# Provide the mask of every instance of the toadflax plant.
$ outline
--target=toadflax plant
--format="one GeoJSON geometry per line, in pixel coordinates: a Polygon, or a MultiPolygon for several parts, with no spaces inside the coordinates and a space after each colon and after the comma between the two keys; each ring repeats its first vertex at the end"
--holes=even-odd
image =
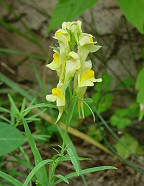
{"type": "Polygon", "coordinates": [[[66,91],[68,87],[72,85],[71,81],[73,80],[73,90],[70,94],[74,97],[75,95],[78,99],[78,106],[79,116],[80,118],[84,118],[84,114],[83,99],[85,93],[88,86],[93,86],[95,81],[96,82],[100,82],[103,80],[100,78],[96,79],[94,76],[94,72],[92,69],[92,64],[91,60],[88,60],[88,54],[91,53],[98,51],[101,47],[94,42],[93,37],[91,34],[83,33],[81,28],[82,24],[80,20],[75,22],[65,22],[62,24],[62,28],[55,32],[54,39],[58,40],[59,46],[53,49],[54,52],[53,57],[53,61],[49,64],[46,66],[49,68],[56,71],[59,78],[59,83],[58,81],[57,87],[52,89],[52,94],[46,96],[46,99],[51,102],[55,101],[59,111],[59,114],[56,123],[60,119],[67,105],[68,100],[66,100],[66,91]]]}
{"type": "MultiPolygon", "coordinates": [[[[87,186],[86,180],[83,176],[84,174],[110,169],[117,169],[112,166],[103,166],[90,168],[81,170],[80,161],[89,159],[78,157],[74,146],[71,140],[68,135],[68,126],[72,118],[76,102],[78,105],[79,118],[84,118],[84,103],[86,104],[84,100],[84,95],[88,86],[93,86],[95,82],[100,82],[103,80],[101,78],[97,79],[94,76],[94,72],[92,69],[92,62],[87,59],[89,53],[95,52],[100,49],[100,46],[96,44],[93,40],[93,36],[89,34],[82,32],[81,26],[82,24],[80,20],[75,22],[65,22],[62,24],[62,28],[57,31],[54,36],[54,39],[58,40],[59,46],[53,48],[54,53],[53,56],[53,60],[50,64],[46,65],[51,69],[56,71],[59,78],[59,81],[56,87],[52,89],[52,94],[46,96],[46,99],[50,102],[56,102],[56,106],[50,103],[42,103],[33,105],[33,100],[27,108],[25,99],[22,104],[22,108],[19,110],[10,95],[9,98],[11,105],[11,115],[14,125],[17,126],[21,123],[23,123],[25,131],[25,135],[30,146],[34,157],[35,162],[35,166],[28,166],[29,170],[29,173],[26,177],[23,183],[10,175],[0,170],[0,177],[7,181],[11,184],[15,186],[26,186],[31,185],[34,183],[39,186],[53,186],[57,185],[62,182],[69,184],[69,179],[73,178],[77,176],[81,176],[83,180],[85,186],[87,186]],[[56,123],[60,120],[65,110],[67,116],[66,118],[64,136],[63,131],[59,125],[55,125],[58,129],[63,139],[62,146],[59,146],[60,150],[50,159],[43,160],[35,142],[34,137],[29,128],[28,123],[33,121],[35,117],[28,118],[28,114],[31,110],[40,107],[45,107],[58,108],[59,112],[56,123]],[[66,161],[71,161],[75,169],[75,171],[67,175],[57,174],[57,168],[61,163],[66,161]]],[[[27,162],[24,164],[29,165],[30,163],[30,159],[27,153],[22,150],[27,162]]]]}

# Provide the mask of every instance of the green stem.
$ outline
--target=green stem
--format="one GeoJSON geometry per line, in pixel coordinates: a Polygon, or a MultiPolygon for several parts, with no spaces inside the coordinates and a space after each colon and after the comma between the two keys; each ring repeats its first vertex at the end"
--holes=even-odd
{"type": "MultiPolygon", "coordinates": [[[[64,135],[63,140],[63,142],[60,154],[53,157],[54,160],[50,166],[49,171],[49,186],[54,186],[55,184],[55,175],[56,169],[61,162],[66,150],[66,142],[68,131],[68,127],[72,117],[73,113],[73,112],[75,105],[76,102],[74,101],[72,101],[74,96],[72,95],[72,91],[71,87],[69,88],[70,92],[70,106],[67,113],[66,122],[66,126],[64,135]]],[[[69,85],[72,86],[72,84],[69,85]]]]}
{"type": "Polygon", "coordinates": [[[66,126],[64,136],[63,141],[61,153],[63,155],[65,151],[66,139],[68,133],[69,119],[69,114],[70,116],[69,112],[67,113],[66,126]]]}

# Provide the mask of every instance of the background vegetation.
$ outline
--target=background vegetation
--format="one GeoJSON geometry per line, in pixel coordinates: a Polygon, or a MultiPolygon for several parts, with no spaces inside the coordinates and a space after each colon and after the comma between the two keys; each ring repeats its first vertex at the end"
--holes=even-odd
{"type": "MultiPolygon", "coordinates": [[[[53,105],[48,104],[45,99],[45,95],[50,92],[51,88],[56,85],[57,79],[56,75],[45,68],[46,64],[52,61],[52,49],[48,47],[54,45],[52,38],[55,30],[60,26],[63,21],[71,21],[80,19],[83,23],[83,31],[91,33],[102,47],[98,53],[91,56],[97,77],[102,77],[103,82],[88,90],[87,95],[94,100],[87,99],[87,102],[95,114],[96,119],[94,122],[90,111],[86,106],[85,111],[86,118],[83,121],[78,119],[77,109],[74,112],[74,116],[69,129],[69,133],[74,142],[75,146],[85,150],[84,156],[92,158],[96,165],[109,165],[109,159],[113,159],[110,164],[119,168],[123,173],[123,165],[130,167],[130,171],[126,174],[132,178],[133,174],[139,175],[137,182],[125,183],[125,185],[139,185],[144,183],[143,173],[144,157],[144,134],[143,130],[144,122],[144,65],[143,61],[144,55],[143,43],[144,25],[144,1],[126,0],[110,1],[98,0],[91,0],[87,1],[81,0],[64,0],[44,2],[15,0],[17,1],[0,0],[1,7],[0,20],[0,38],[1,42],[0,47],[0,118],[0,163],[1,170],[16,178],[25,179],[27,174],[33,167],[32,154],[24,134],[24,129],[21,119],[23,115],[31,130],[33,137],[36,141],[43,157],[51,157],[55,152],[52,147],[58,148],[56,144],[61,143],[61,137],[62,133],[54,124],[57,112],[53,105]],[[22,167],[23,173],[19,172],[20,167],[22,167]],[[91,154],[89,154],[91,148],[94,148],[91,154]],[[10,140],[14,137],[16,137],[15,141],[10,140]],[[108,161],[104,161],[106,156],[108,161]],[[102,159],[96,157],[99,155],[102,159]],[[105,156],[101,156],[104,152],[105,156]]],[[[59,126],[64,129],[65,116],[64,115],[59,126]]],[[[9,184],[2,179],[0,185],[5,185],[9,184]]],[[[103,178],[103,182],[99,180],[99,185],[107,182],[103,178]]],[[[82,149],[79,153],[83,156],[82,149]]],[[[89,181],[90,185],[95,184],[89,181]]],[[[68,167],[70,165],[62,165],[68,167]]],[[[61,172],[61,168],[57,171],[61,172]]],[[[111,184],[115,185],[115,181],[111,184]]]]}

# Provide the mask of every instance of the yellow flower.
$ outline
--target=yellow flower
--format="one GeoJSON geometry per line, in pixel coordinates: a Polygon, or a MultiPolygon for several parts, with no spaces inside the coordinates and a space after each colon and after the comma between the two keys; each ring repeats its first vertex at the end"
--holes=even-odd
{"type": "Polygon", "coordinates": [[[83,73],[80,79],[80,82],[79,87],[90,86],[94,86],[94,82],[100,82],[103,80],[101,78],[95,79],[94,75],[94,71],[93,70],[89,70],[85,72],[84,71],[84,75],[83,73]]]}
{"type": "Polygon", "coordinates": [[[52,90],[52,94],[46,96],[47,101],[51,102],[55,102],[56,100],[56,104],[58,108],[59,112],[59,114],[57,118],[56,123],[58,122],[58,121],[61,117],[62,116],[65,105],[66,104],[65,97],[64,87],[62,83],[59,83],[56,88],[53,88],[52,90]]]}
{"type": "Polygon", "coordinates": [[[78,99],[79,99],[78,102],[78,109],[80,118],[84,118],[84,113],[83,98],[85,93],[88,86],[94,86],[94,82],[100,82],[103,80],[100,78],[96,79],[94,76],[94,72],[95,71],[91,70],[92,64],[90,60],[89,61],[85,61],[83,64],[81,68],[78,72],[78,83],[76,91],[77,91],[78,99]]]}
{"type": "Polygon", "coordinates": [[[80,58],[78,54],[73,51],[69,53],[66,63],[65,79],[65,85],[67,83],[69,79],[73,77],[76,72],[80,67],[80,58]]]}
{"type": "Polygon", "coordinates": [[[78,87],[83,87],[87,86],[85,87],[90,86],[94,86],[94,82],[101,82],[102,80],[101,78],[95,79],[94,75],[94,71],[92,69],[91,71],[92,64],[90,60],[89,61],[85,61],[83,64],[81,71],[81,72],[78,76],[78,87]]]}
{"type": "Polygon", "coordinates": [[[66,48],[67,46],[68,48],[68,42],[70,41],[70,37],[69,33],[65,30],[63,29],[59,29],[55,34],[54,38],[57,39],[61,47],[62,44],[62,47],[66,48]]]}
{"type": "Polygon", "coordinates": [[[79,40],[78,53],[80,57],[81,55],[81,60],[83,63],[86,59],[89,53],[92,53],[98,51],[101,47],[102,46],[96,45],[94,44],[98,43],[93,41],[93,36],[91,34],[83,33],[82,33],[79,40]]]}
{"type": "Polygon", "coordinates": [[[55,52],[53,55],[53,61],[49,64],[46,65],[46,67],[50,68],[52,70],[58,70],[60,67],[61,66],[60,57],[59,53],[57,51],[53,51],[55,52]]]}
{"type": "Polygon", "coordinates": [[[69,33],[65,30],[63,29],[59,29],[55,34],[54,38],[58,40],[60,46],[59,49],[60,53],[61,69],[58,71],[59,81],[63,83],[64,82],[65,72],[66,60],[68,55],[70,51],[69,40],[70,42],[70,37],[69,33]]]}

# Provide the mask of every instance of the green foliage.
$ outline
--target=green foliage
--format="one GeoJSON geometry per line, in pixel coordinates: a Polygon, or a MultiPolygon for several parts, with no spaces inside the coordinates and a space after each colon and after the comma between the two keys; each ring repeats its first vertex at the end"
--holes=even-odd
{"type": "Polygon", "coordinates": [[[75,169],[78,176],[80,175],[80,172],[81,170],[79,162],[75,156],[75,154],[72,150],[72,149],[68,147],[67,150],[68,153],[72,163],[75,169]]]}
{"type": "Polygon", "coordinates": [[[137,78],[136,87],[138,91],[137,97],[137,101],[140,105],[140,107],[139,120],[141,120],[143,118],[144,114],[144,67],[140,72],[137,78]]]}
{"type": "Polygon", "coordinates": [[[26,142],[25,138],[22,134],[22,132],[21,132],[13,126],[10,125],[4,122],[0,122],[0,156],[2,156],[11,152],[18,148],[26,142]]]}
{"type": "Polygon", "coordinates": [[[140,72],[137,78],[136,87],[138,91],[137,99],[138,103],[144,104],[144,67],[140,72]]]}
{"type": "MultiPolygon", "coordinates": [[[[64,139],[63,136],[63,131],[59,128],[60,133],[63,139],[63,145],[60,153],[57,150],[57,154],[52,157],[51,159],[43,160],[34,140],[34,137],[39,138],[31,134],[31,132],[28,126],[27,122],[32,122],[35,117],[28,115],[32,109],[39,108],[47,107],[56,108],[51,104],[40,103],[38,104],[34,104],[34,100],[30,103],[28,107],[26,107],[26,99],[23,99],[20,109],[16,104],[11,95],[8,95],[9,100],[11,105],[10,111],[2,107],[1,106],[0,111],[11,115],[10,121],[8,118],[9,124],[2,122],[0,128],[1,126],[0,136],[0,149],[5,149],[5,151],[1,156],[19,147],[25,142],[25,138],[22,135],[20,131],[14,127],[22,123],[24,124],[25,132],[27,138],[32,151],[34,156],[35,164],[35,168],[30,164],[30,160],[26,152],[21,148],[20,148],[25,158],[25,160],[16,156],[15,157],[20,164],[25,166],[32,171],[26,176],[25,174],[17,172],[17,170],[11,170],[10,175],[0,171],[0,177],[17,186],[19,186],[22,184],[18,180],[12,177],[18,175],[24,177],[25,181],[23,185],[28,185],[34,179],[39,186],[44,186],[49,185],[53,186],[63,181],[69,183],[68,179],[72,178],[76,176],[98,171],[110,169],[116,169],[115,167],[109,166],[101,167],[97,167],[81,170],[79,160],[87,160],[84,158],[79,158],[76,152],[75,148],[70,139],[67,133],[67,128],[65,132],[64,139]],[[70,159],[75,168],[76,172],[65,176],[55,173],[57,167],[61,162],[65,161],[69,161],[70,159]],[[46,164],[49,164],[49,179],[45,166],[46,164]],[[5,138],[6,144],[1,141],[1,137],[3,141],[3,139],[5,138]],[[10,146],[12,149],[4,148],[10,146]],[[1,146],[2,142],[4,146],[1,146]]],[[[66,121],[68,125],[71,120],[73,115],[76,102],[76,99],[74,99],[70,110],[67,114],[68,115],[66,121]]]]}
{"type": "Polygon", "coordinates": [[[32,93],[30,93],[24,89],[17,83],[16,83],[6,76],[4,74],[0,73],[0,77],[1,81],[17,92],[26,98],[31,101],[33,100],[33,96],[30,94],[32,93]]]}
{"type": "Polygon", "coordinates": [[[117,127],[118,129],[122,129],[130,125],[131,125],[131,120],[127,118],[120,117],[116,115],[113,115],[110,119],[110,121],[112,125],[117,127]]]}
{"type": "Polygon", "coordinates": [[[127,18],[140,32],[144,34],[144,1],[142,0],[136,1],[138,0],[118,0],[120,6],[122,10],[127,18]]]}
{"type": "Polygon", "coordinates": [[[94,138],[95,139],[97,140],[95,141],[102,141],[105,134],[104,128],[102,127],[96,127],[93,125],[92,125],[88,127],[88,135],[94,138]]]}
{"type": "MultiPolygon", "coordinates": [[[[36,146],[36,144],[30,131],[26,121],[27,120],[23,119],[23,122],[27,138],[32,151],[34,156],[35,162],[36,166],[37,165],[42,162],[42,158],[40,153],[36,146]]],[[[41,167],[39,171],[38,170],[36,174],[37,180],[37,182],[42,185],[45,186],[49,185],[48,184],[48,176],[46,170],[47,169],[43,166],[44,167],[41,167]]]]}
{"type": "MultiPolygon", "coordinates": [[[[109,169],[116,170],[117,168],[110,166],[99,166],[101,167],[96,167],[85,169],[80,171],[80,175],[82,175],[95,172],[99,171],[108,170],[109,169]]],[[[68,179],[72,178],[77,177],[77,173],[75,172],[73,173],[71,173],[65,176],[66,179],[68,179]]],[[[56,185],[62,181],[63,180],[58,180],[57,182],[56,180],[56,185]]]]}
{"type": "Polygon", "coordinates": [[[48,32],[52,31],[54,29],[59,26],[65,21],[71,21],[83,13],[86,9],[90,8],[95,5],[95,3],[99,0],[91,0],[87,1],[83,0],[68,0],[70,1],[64,0],[59,0],[58,4],[55,6],[51,20],[48,28],[48,32]]]}
{"type": "Polygon", "coordinates": [[[125,133],[127,134],[125,134],[121,137],[119,141],[115,146],[115,147],[120,155],[125,158],[126,158],[133,154],[139,154],[143,153],[142,147],[141,147],[136,139],[129,134],[125,133]],[[125,146],[126,144],[127,148],[125,146]]]}
{"type": "MultiPolygon", "coordinates": [[[[36,108],[45,108],[49,107],[51,108],[55,108],[54,105],[42,103],[36,104],[36,101],[32,101],[35,93],[32,96],[32,93],[10,79],[4,75],[0,73],[0,79],[2,80],[3,84],[7,84],[10,88],[23,96],[31,102],[27,108],[26,104],[26,100],[23,100],[21,108],[13,101],[13,99],[10,95],[9,98],[11,105],[11,110],[1,107],[0,112],[6,113],[6,115],[0,115],[0,120],[6,122],[5,124],[6,125],[16,130],[22,135],[22,133],[13,126],[6,124],[7,123],[17,126],[22,123],[22,117],[25,117],[25,120],[27,123],[37,121],[40,114],[35,115],[31,115],[31,111],[36,108]]],[[[64,21],[70,21],[83,13],[87,8],[91,8],[98,0],[91,0],[87,1],[81,0],[59,0],[59,1],[54,10],[48,30],[50,32],[58,26],[64,21]]],[[[91,109],[93,104],[97,107],[99,112],[103,113],[110,110],[112,106],[114,97],[113,92],[110,87],[113,80],[111,76],[107,75],[103,75],[103,83],[97,84],[96,88],[96,92],[93,96],[93,102],[87,100],[83,100],[86,102],[85,107],[85,116],[89,116],[92,114],[91,109]]],[[[68,183],[68,179],[84,174],[97,171],[109,169],[116,169],[113,167],[96,167],[88,169],[80,170],[79,159],[74,146],[71,140],[67,135],[66,141],[66,145],[68,145],[68,149],[64,153],[68,153],[66,157],[58,156],[61,154],[56,155],[56,158],[52,158],[54,165],[59,159],[59,165],[67,156],[67,160],[71,160],[74,165],[76,172],[70,174],[65,176],[55,174],[56,181],[55,185],[63,181],[68,183]]],[[[133,0],[118,0],[121,8],[130,22],[132,22],[138,29],[142,33],[144,33],[144,1],[140,0],[139,1],[133,0]]],[[[133,108],[131,107],[124,109],[117,109],[110,119],[111,124],[121,130],[125,128],[133,123],[133,119],[137,119],[138,115],[138,105],[133,103],[133,108]]],[[[115,146],[120,155],[126,158],[131,155],[137,153],[142,152],[141,148],[135,138],[128,134],[124,134],[119,141],[115,146]]],[[[37,38],[30,35],[22,32],[18,29],[1,19],[0,24],[4,26],[11,31],[23,37],[31,42],[35,43],[43,52],[44,50],[37,38]]],[[[5,48],[0,48],[1,55],[19,55],[28,57],[30,59],[40,60],[45,61],[45,56],[40,56],[32,53],[32,54],[19,50],[13,50],[5,48]]],[[[136,87],[138,90],[137,100],[139,104],[144,104],[144,70],[143,68],[138,77],[136,87]]],[[[52,162],[52,160],[45,160],[39,159],[39,161],[27,177],[24,184],[26,185],[31,182],[33,177],[37,176],[38,172],[46,165],[52,162]]],[[[46,124],[42,126],[40,121],[38,121],[35,128],[39,130],[44,134],[51,135],[59,131],[63,139],[63,129],[61,131],[54,126],[46,124]],[[38,127],[38,122],[40,123],[38,127]]],[[[90,126],[88,130],[89,135],[100,141],[103,139],[102,133],[104,129],[103,127],[97,128],[94,126],[90,126]]],[[[11,177],[11,176],[0,171],[0,177],[4,178],[12,184],[15,185],[23,185],[15,179],[11,177]]],[[[133,78],[123,81],[128,88],[134,86],[133,78]]],[[[42,82],[39,77],[35,66],[34,72],[35,70],[36,77],[39,83],[40,91],[42,91],[43,87],[42,82]]],[[[74,113],[76,119],[77,115],[77,107],[73,107],[73,112],[75,113],[71,112],[70,121],[74,113]]],[[[31,139],[39,139],[38,135],[31,135],[31,139]]],[[[142,118],[144,114],[144,108],[140,113],[140,118],[142,118]]],[[[80,121],[73,119],[73,124],[80,121]]],[[[5,100],[1,99],[0,102],[4,103],[5,100]]],[[[36,154],[35,150],[32,151],[36,154]]],[[[44,112],[44,109],[40,112],[44,112]]],[[[121,88],[123,85],[121,83],[121,88]]],[[[27,164],[23,162],[23,164],[27,164]]]]}
{"type": "Polygon", "coordinates": [[[114,115],[112,115],[110,119],[111,125],[115,126],[116,127],[118,128],[116,129],[123,129],[132,124],[133,120],[133,119],[138,117],[138,104],[136,103],[131,104],[128,108],[122,109],[118,109],[116,110],[114,115]]]}
{"type": "Polygon", "coordinates": [[[6,180],[14,186],[22,186],[22,183],[16,179],[9,175],[1,171],[0,172],[0,177],[5,179],[6,180]]]}
{"type": "Polygon", "coordinates": [[[35,174],[39,171],[40,171],[41,168],[47,164],[48,164],[53,160],[46,159],[48,160],[44,160],[37,164],[30,173],[27,177],[23,185],[23,186],[27,186],[28,184],[32,179],[35,174]]]}

